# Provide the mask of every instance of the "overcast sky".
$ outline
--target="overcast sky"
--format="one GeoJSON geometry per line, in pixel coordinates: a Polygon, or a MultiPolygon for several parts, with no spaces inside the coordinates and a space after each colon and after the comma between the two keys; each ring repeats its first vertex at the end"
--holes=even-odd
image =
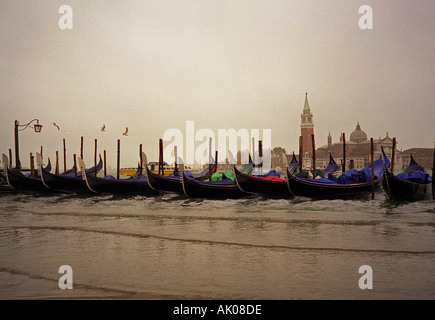
{"type": "Polygon", "coordinates": [[[272,146],[283,146],[288,152],[297,151],[300,132],[300,119],[306,91],[313,114],[317,147],[326,144],[328,133],[337,141],[342,131],[348,138],[358,122],[369,137],[396,137],[399,150],[414,147],[433,147],[435,139],[435,38],[435,2],[431,0],[360,1],[284,0],[154,0],[61,0],[1,0],[0,5],[0,154],[14,148],[13,126],[16,119],[23,124],[37,117],[44,127],[39,135],[28,129],[20,133],[20,154],[23,166],[29,166],[28,154],[44,148],[44,157],[54,159],[56,149],[62,154],[62,139],[66,139],[68,167],[72,166],[72,153],[79,153],[81,135],[85,141],[84,159],[90,167],[93,161],[94,139],[98,139],[98,151],[107,150],[108,164],[115,167],[117,138],[121,140],[121,166],[137,165],[140,143],[151,161],[157,161],[158,141],[167,129],[176,128],[185,131],[186,121],[194,120],[196,130],[207,127],[217,133],[217,129],[272,129],[272,146]],[[73,11],[73,30],[59,29],[59,6],[69,4],[73,11]],[[370,5],[373,10],[373,30],[361,30],[357,24],[362,15],[358,12],[361,5],[370,5]],[[122,136],[125,127],[129,127],[129,136],[122,136]],[[104,123],[108,131],[99,131],[104,123]],[[62,130],[53,126],[54,121],[62,130]]]}

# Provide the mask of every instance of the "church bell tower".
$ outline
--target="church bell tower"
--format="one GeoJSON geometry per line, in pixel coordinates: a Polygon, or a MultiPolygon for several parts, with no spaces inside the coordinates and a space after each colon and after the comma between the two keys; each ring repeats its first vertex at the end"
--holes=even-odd
{"type": "Polygon", "coordinates": [[[308,102],[307,93],[305,95],[305,101],[303,111],[301,115],[301,130],[302,142],[303,154],[308,153],[311,157],[312,153],[312,135],[314,132],[313,115],[311,112],[310,107],[308,102]]]}

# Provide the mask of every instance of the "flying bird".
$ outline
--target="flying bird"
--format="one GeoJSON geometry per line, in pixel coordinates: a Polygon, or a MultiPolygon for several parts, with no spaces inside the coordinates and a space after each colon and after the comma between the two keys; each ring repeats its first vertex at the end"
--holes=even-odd
{"type": "Polygon", "coordinates": [[[128,127],[126,127],[126,129],[124,133],[122,134],[126,136],[128,135],[128,127]]]}
{"type": "Polygon", "coordinates": [[[105,131],[105,126],[104,124],[101,128],[101,131],[105,131]]]}
{"type": "Polygon", "coordinates": [[[56,127],[57,127],[58,130],[60,130],[60,127],[55,123],[51,123],[56,127]]]}

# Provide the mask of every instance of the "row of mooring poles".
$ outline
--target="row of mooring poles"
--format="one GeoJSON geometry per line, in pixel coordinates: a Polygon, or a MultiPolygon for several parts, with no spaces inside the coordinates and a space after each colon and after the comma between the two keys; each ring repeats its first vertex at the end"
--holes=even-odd
{"type": "MultiPolygon", "coordinates": [[[[66,140],[64,139],[62,140],[63,144],[63,173],[67,173],[67,159],[66,140]]],[[[97,164],[97,158],[98,160],[97,154],[98,142],[96,138],[94,141],[94,165],[96,168],[97,164]]],[[[59,165],[59,151],[56,151],[55,170],[55,174],[59,174],[60,170],[59,165]]],[[[73,153],[73,168],[75,176],[77,176],[77,155],[73,153]]],[[[105,177],[107,175],[106,160],[106,150],[104,150],[104,159],[103,163],[104,167],[104,173],[105,177]]],[[[80,148],[80,158],[83,159],[83,136],[81,137],[80,148]]],[[[97,176],[97,171],[94,172],[95,176],[97,176]]],[[[41,148],[41,157],[42,155],[42,146],[41,148]]],[[[118,139],[118,143],[119,145],[119,141],[118,139]]]]}
{"type": "MultiPolygon", "coordinates": [[[[159,174],[164,175],[164,170],[163,147],[163,139],[159,139],[159,168],[158,170],[159,174]]],[[[118,180],[120,177],[120,139],[117,140],[117,159],[116,176],[118,180]]],[[[143,146],[144,145],[140,144],[139,149],[140,164],[139,165],[139,171],[142,175],[143,169],[143,161],[142,156],[143,146]]],[[[66,146],[65,139],[63,139],[64,166],[64,172],[66,172],[66,146]]],[[[97,139],[95,139],[94,154],[94,166],[98,165],[97,164],[97,145],[98,147],[97,139]]],[[[104,177],[107,175],[106,158],[106,150],[103,150],[104,177]]],[[[175,167],[177,170],[177,147],[174,147],[175,163],[175,167]]],[[[83,158],[83,137],[81,137],[81,141],[80,154],[81,158],[83,158]]],[[[58,166],[58,151],[56,151],[56,175],[59,171],[58,166]]],[[[74,153],[74,168],[76,168],[76,156],[74,153]]],[[[216,158],[217,156],[217,150],[216,152],[216,158]]]]}
{"type": "MultiPolygon", "coordinates": [[[[163,141],[164,140],[160,139],[159,144],[159,173],[164,175],[163,148],[163,141]]],[[[62,140],[63,146],[63,173],[67,173],[67,155],[66,140],[64,139],[62,140]]],[[[116,174],[118,180],[120,176],[120,138],[117,141],[117,167],[116,174]]],[[[34,177],[36,176],[35,171],[35,162],[33,153],[30,153],[30,168],[31,176],[34,177]]],[[[103,150],[103,160],[104,176],[108,175],[107,174],[107,156],[106,150],[103,150]]],[[[94,141],[94,166],[97,167],[97,156],[98,142],[96,138],[94,141]]],[[[60,174],[59,163],[59,151],[56,151],[55,170],[55,174],[60,174]]],[[[140,163],[139,165],[141,175],[143,168],[142,149],[142,144],[140,144],[139,152],[140,156],[140,163]]],[[[77,163],[76,154],[73,154],[73,169],[76,177],[77,175],[77,163]]],[[[83,158],[83,137],[81,137],[80,148],[80,158],[84,159],[83,158]]],[[[12,169],[12,149],[9,149],[9,168],[12,169]]],[[[177,147],[174,147],[175,159],[175,167],[177,170],[177,147]]],[[[43,157],[43,149],[42,145],[40,153],[43,157]]],[[[95,176],[97,175],[97,171],[95,171],[95,176]]],[[[216,155],[217,158],[217,152],[216,155]]]]}

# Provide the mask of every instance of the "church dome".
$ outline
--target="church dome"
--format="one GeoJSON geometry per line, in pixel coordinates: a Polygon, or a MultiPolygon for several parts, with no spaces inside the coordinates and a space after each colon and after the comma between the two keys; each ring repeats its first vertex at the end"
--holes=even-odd
{"type": "Polygon", "coordinates": [[[357,143],[363,142],[363,141],[367,140],[367,135],[363,130],[362,131],[359,123],[358,121],[355,131],[352,132],[350,136],[350,141],[357,143]]]}

